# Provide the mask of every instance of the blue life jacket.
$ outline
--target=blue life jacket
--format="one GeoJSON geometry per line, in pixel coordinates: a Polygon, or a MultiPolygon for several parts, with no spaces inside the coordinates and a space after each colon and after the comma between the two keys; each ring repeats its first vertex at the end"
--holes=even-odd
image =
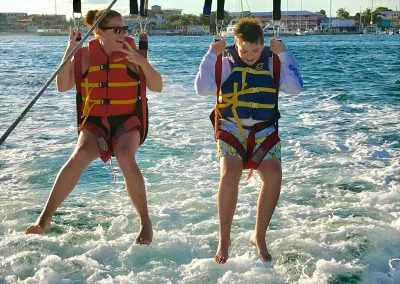
{"type": "Polygon", "coordinates": [[[221,92],[219,96],[219,109],[222,117],[228,117],[249,118],[262,121],[277,121],[280,117],[278,109],[278,96],[277,87],[270,73],[268,65],[270,51],[268,47],[264,48],[258,61],[250,67],[241,60],[234,46],[230,46],[225,51],[224,56],[228,57],[232,70],[231,74],[221,87],[221,92]]]}

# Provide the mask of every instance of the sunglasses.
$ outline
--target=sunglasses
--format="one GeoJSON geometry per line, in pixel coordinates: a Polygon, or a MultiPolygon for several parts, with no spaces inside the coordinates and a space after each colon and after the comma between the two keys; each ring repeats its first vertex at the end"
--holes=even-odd
{"type": "Polygon", "coordinates": [[[108,27],[102,28],[102,30],[106,30],[113,29],[114,33],[117,34],[123,34],[121,33],[125,34],[129,32],[128,31],[129,27],[127,26],[123,26],[121,27],[108,27]]]}

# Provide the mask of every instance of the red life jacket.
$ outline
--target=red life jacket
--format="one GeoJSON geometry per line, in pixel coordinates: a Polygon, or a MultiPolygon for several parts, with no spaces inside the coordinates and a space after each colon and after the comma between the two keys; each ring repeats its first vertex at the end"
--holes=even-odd
{"type": "MultiPolygon", "coordinates": [[[[89,62],[89,67],[86,73],[82,75],[82,49],[75,57],[76,86],[78,95],[77,102],[78,113],[80,114],[80,129],[88,116],[102,116],[136,114],[139,81],[128,74],[126,54],[121,52],[114,52],[108,55],[104,52],[98,39],[94,39],[89,42],[88,48],[89,62]]],[[[133,38],[127,37],[124,40],[128,40],[132,47],[136,48],[133,38]]]]}

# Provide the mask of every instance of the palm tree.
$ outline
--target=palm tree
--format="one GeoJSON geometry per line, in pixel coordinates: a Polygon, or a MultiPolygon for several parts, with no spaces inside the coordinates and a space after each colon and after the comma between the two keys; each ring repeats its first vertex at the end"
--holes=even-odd
{"type": "Polygon", "coordinates": [[[336,13],[339,18],[344,19],[348,19],[350,16],[349,12],[346,11],[345,8],[342,8],[338,9],[336,13]]]}

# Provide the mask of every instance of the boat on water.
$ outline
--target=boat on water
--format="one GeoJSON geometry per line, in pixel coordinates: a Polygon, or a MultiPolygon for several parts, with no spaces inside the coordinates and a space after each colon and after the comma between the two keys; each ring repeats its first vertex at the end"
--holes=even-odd
{"type": "Polygon", "coordinates": [[[276,32],[279,35],[285,36],[288,35],[294,35],[294,31],[288,29],[285,25],[281,24],[280,25],[276,25],[273,23],[267,23],[265,27],[263,28],[263,32],[265,36],[274,36],[276,32]]]}
{"type": "Polygon", "coordinates": [[[236,25],[240,19],[238,18],[234,18],[236,19],[232,19],[229,23],[223,30],[221,33],[221,36],[224,37],[234,37],[234,33],[236,28],[236,25]]]}
{"type": "Polygon", "coordinates": [[[58,28],[54,28],[56,29],[38,29],[36,32],[37,35],[44,36],[54,36],[67,35],[70,33],[68,32],[58,28]]]}

